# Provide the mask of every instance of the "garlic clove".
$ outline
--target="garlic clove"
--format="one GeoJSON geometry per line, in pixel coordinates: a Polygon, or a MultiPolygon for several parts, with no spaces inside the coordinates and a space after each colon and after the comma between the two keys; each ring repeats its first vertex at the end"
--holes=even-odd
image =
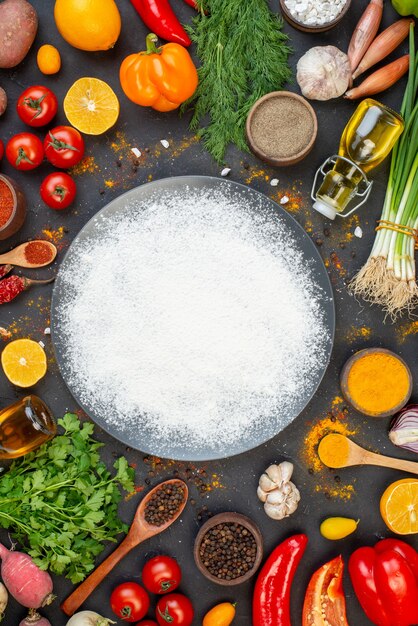
{"type": "Polygon", "coordinates": [[[281,465],[272,464],[267,468],[266,472],[265,472],[268,476],[276,485],[277,486],[281,484],[283,479],[282,474],[281,465]]]}
{"type": "Polygon", "coordinates": [[[273,505],[267,502],[264,505],[264,509],[266,514],[271,518],[276,520],[280,520],[286,517],[287,517],[286,509],[286,505],[282,504],[283,505],[273,505]]]}
{"type": "Polygon", "coordinates": [[[268,494],[267,497],[266,501],[270,504],[282,504],[286,499],[286,494],[283,493],[282,489],[276,489],[268,494]]]}
{"type": "Polygon", "coordinates": [[[289,482],[293,473],[294,467],[292,463],[287,461],[283,461],[280,465],[282,477],[283,482],[289,482]]]}
{"type": "Polygon", "coordinates": [[[260,478],[259,483],[260,488],[264,491],[268,492],[276,488],[277,486],[275,482],[266,474],[268,473],[263,473],[260,478]]]}
{"type": "Polygon", "coordinates": [[[260,501],[264,503],[266,501],[267,497],[268,494],[259,486],[257,490],[257,495],[260,501]]]}

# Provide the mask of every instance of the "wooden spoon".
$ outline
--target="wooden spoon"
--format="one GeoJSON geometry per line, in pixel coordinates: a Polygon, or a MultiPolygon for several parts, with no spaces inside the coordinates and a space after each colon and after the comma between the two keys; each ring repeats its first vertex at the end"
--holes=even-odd
{"type": "Polygon", "coordinates": [[[418,462],[403,460],[374,453],[367,450],[358,445],[347,437],[336,433],[332,433],[325,436],[320,442],[318,449],[318,454],[322,462],[326,465],[335,469],[359,465],[372,465],[391,468],[400,470],[415,474],[418,474],[418,462]],[[335,460],[331,465],[326,451],[331,445],[334,449],[340,446],[340,449],[347,450],[348,444],[348,454],[341,454],[341,461],[335,460]]]}
{"type": "Polygon", "coordinates": [[[38,268],[46,266],[53,262],[57,254],[57,249],[55,245],[50,242],[43,240],[34,240],[32,241],[23,243],[12,250],[6,253],[0,255],[0,264],[10,264],[21,267],[30,268],[38,268]],[[25,247],[31,243],[40,243],[49,248],[53,256],[46,262],[38,264],[28,262],[25,256],[24,251],[25,247]]]}
{"type": "Polygon", "coordinates": [[[164,531],[176,521],[183,511],[188,499],[188,487],[182,480],[176,479],[171,479],[159,484],[150,491],[143,499],[140,503],[137,509],[132,523],[129,532],[121,543],[79,586],[64,602],[60,608],[70,617],[87,598],[105,577],[116,565],[121,559],[135,547],[144,541],[164,531]],[[149,501],[156,491],[162,487],[171,484],[176,484],[184,488],[184,499],[177,512],[170,520],[159,526],[149,524],[145,519],[145,509],[149,501]]]}

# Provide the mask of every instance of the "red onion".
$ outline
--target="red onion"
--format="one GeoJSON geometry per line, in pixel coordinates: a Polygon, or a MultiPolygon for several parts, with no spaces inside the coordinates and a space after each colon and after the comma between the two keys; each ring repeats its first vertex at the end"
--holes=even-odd
{"type": "Polygon", "coordinates": [[[51,626],[49,620],[42,616],[34,610],[30,609],[28,616],[20,622],[19,626],[51,626]]]}
{"type": "Polygon", "coordinates": [[[395,445],[412,451],[418,453],[418,404],[410,404],[401,410],[393,419],[389,433],[389,438],[395,445]]]}

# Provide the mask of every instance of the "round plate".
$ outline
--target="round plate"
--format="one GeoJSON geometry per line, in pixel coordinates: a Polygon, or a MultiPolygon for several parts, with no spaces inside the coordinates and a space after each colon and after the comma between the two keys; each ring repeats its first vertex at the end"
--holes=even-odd
{"type": "MultiPolygon", "coordinates": [[[[185,176],[164,179],[146,184],[128,191],[112,201],[94,216],[78,234],[63,260],[61,266],[62,270],[71,263],[74,247],[95,236],[97,222],[124,212],[129,204],[135,201],[145,203],[160,193],[212,191],[220,191],[224,194],[231,194],[243,197],[247,207],[256,212],[264,211],[275,216],[288,230],[303,256],[314,280],[323,295],[321,302],[325,326],[327,330],[327,339],[325,347],[327,358],[323,366],[318,368],[311,381],[295,401],[292,414],[286,414],[286,425],[290,424],[306,406],[316,391],[322,379],[328,364],[333,344],[335,324],[335,314],[333,297],[329,278],[321,258],[314,244],[299,224],[279,205],[259,192],[240,184],[212,177],[196,176],[185,176]]],[[[131,447],[156,456],[180,460],[197,461],[223,458],[247,451],[265,442],[280,431],[279,419],[283,420],[283,416],[277,415],[266,421],[264,427],[248,433],[238,440],[230,442],[227,450],[207,445],[196,446],[192,441],[181,446],[171,441],[162,441],[151,428],[143,427],[139,432],[132,429],[124,430],[122,426],[110,424],[106,421],[106,414],[99,414],[89,405],[80,401],[76,390],[72,388],[67,361],[65,337],[59,331],[60,309],[65,300],[65,285],[59,270],[54,286],[51,309],[51,333],[57,361],[64,380],[75,399],[88,415],[102,428],[117,439],[131,447]]]]}

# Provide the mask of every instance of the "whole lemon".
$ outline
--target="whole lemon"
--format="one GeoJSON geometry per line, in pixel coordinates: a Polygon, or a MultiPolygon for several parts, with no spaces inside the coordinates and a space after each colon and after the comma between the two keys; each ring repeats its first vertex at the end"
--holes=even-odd
{"type": "Polygon", "coordinates": [[[117,6],[114,0],[56,0],[54,10],[55,22],[60,33],[67,42],[78,49],[89,51],[107,50],[114,46],[119,36],[121,28],[121,17],[117,6]]]}

